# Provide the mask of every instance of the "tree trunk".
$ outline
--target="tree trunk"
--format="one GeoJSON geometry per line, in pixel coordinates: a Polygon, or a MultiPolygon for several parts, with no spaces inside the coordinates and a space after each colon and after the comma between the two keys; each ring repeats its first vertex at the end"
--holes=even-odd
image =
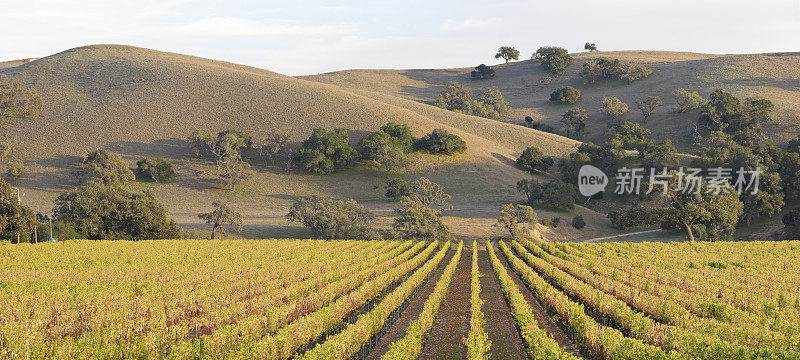
{"type": "Polygon", "coordinates": [[[218,224],[214,224],[212,228],[212,230],[211,234],[210,239],[213,239],[212,240],[216,238],[216,232],[219,225],[218,224]]]}
{"type": "Polygon", "coordinates": [[[689,224],[683,223],[685,230],[686,230],[689,241],[695,241],[693,233],[689,224]]]}

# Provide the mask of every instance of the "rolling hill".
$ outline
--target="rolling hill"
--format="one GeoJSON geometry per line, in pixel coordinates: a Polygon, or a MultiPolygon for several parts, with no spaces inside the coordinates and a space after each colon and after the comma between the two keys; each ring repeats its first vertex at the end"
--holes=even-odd
{"type": "Polygon", "coordinates": [[[580,90],[583,96],[577,105],[588,109],[593,118],[587,126],[589,140],[597,141],[603,138],[606,127],[598,112],[602,96],[616,96],[632,107],[626,119],[640,121],[642,116],[635,107],[635,101],[650,95],[661,97],[664,103],[655,113],[645,126],[651,129],[657,138],[670,138],[684,149],[688,148],[697,113],[674,114],[675,102],[670,93],[678,88],[697,91],[704,97],[717,88],[722,88],[741,98],[760,96],[770,99],[775,105],[774,121],[764,127],[770,142],[782,144],[795,137],[800,130],[797,126],[800,122],[800,53],[786,53],[739,55],[720,55],[656,51],[617,51],[573,54],[575,61],[564,75],[552,81],[545,80],[547,76],[538,64],[530,60],[494,65],[497,77],[487,80],[473,81],[468,74],[473,68],[413,70],[351,70],[301,77],[305,79],[356,89],[365,89],[421,102],[428,103],[437,96],[445,84],[455,80],[476,91],[494,88],[500,90],[512,108],[510,121],[518,123],[526,116],[531,116],[536,120],[558,127],[560,117],[570,106],[550,104],[549,93],[562,86],[572,86],[580,90]],[[629,85],[621,81],[603,81],[585,85],[579,75],[583,63],[598,57],[607,57],[640,62],[653,69],[653,75],[629,85]]]}
{"type": "Polygon", "coordinates": [[[417,164],[402,175],[410,180],[423,175],[443,184],[452,195],[458,210],[452,213],[452,219],[491,218],[498,204],[518,198],[512,184],[526,175],[509,164],[512,158],[528,145],[537,144],[545,153],[556,156],[565,154],[577,143],[573,140],[487,119],[457,114],[390,94],[328,84],[291,77],[260,69],[212,60],[121,45],[97,45],[77,48],[32,61],[0,69],[0,75],[18,79],[41,95],[45,103],[44,115],[35,120],[16,123],[6,134],[18,144],[17,152],[29,168],[29,175],[17,184],[25,190],[24,201],[39,211],[49,212],[56,194],[76,185],[71,169],[87,151],[102,148],[121,155],[132,165],[143,156],[163,156],[175,164],[180,177],[177,182],[169,184],[136,183],[132,188],[151,188],[182,225],[200,225],[195,214],[205,210],[214,198],[225,199],[244,214],[253,236],[278,236],[282,230],[290,231],[282,217],[293,198],[314,194],[355,198],[380,211],[388,212],[392,206],[382,200],[382,176],[370,170],[357,169],[325,177],[270,171],[262,167],[236,194],[220,189],[209,174],[210,166],[192,158],[186,138],[195,130],[241,129],[260,139],[269,131],[287,132],[296,143],[308,136],[314,127],[346,127],[353,142],[389,121],[409,124],[417,137],[435,128],[444,128],[461,136],[469,144],[467,153],[452,158],[418,155],[417,164]]]}

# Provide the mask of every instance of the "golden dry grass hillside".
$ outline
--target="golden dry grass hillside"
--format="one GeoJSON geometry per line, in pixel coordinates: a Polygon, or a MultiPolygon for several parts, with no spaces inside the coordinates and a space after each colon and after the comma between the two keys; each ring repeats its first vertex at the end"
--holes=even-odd
{"type": "Polygon", "coordinates": [[[573,54],[575,61],[564,75],[550,82],[539,64],[529,60],[491,66],[496,70],[496,77],[488,80],[472,80],[469,75],[472,68],[414,70],[350,70],[303,77],[301,78],[357,89],[364,89],[427,103],[436,97],[446,84],[453,81],[461,83],[475,91],[491,88],[499,89],[512,107],[510,121],[519,123],[527,115],[558,128],[560,117],[570,106],[553,104],[548,101],[550,93],[561,86],[571,86],[581,90],[583,97],[577,105],[588,109],[593,118],[588,125],[588,140],[602,140],[606,127],[598,112],[603,96],[617,96],[632,108],[626,119],[640,121],[642,116],[635,107],[636,101],[647,96],[659,96],[664,102],[645,126],[653,130],[654,136],[662,139],[670,138],[683,148],[687,148],[697,113],[674,114],[675,103],[671,94],[677,87],[699,92],[704,98],[715,89],[722,88],[741,98],[760,96],[770,99],[775,105],[774,121],[764,126],[770,142],[781,144],[797,136],[800,122],[800,53],[785,53],[742,55],[719,55],[657,51],[616,51],[573,54]],[[608,80],[586,85],[578,75],[584,62],[598,57],[607,57],[635,61],[650,67],[654,71],[650,77],[630,84],[620,81],[608,80]]]}
{"type": "Polygon", "coordinates": [[[221,189],[209,173],[211,167],[193,158],[186,138],[197,129],[215,131],[234,129],[245,131],[260,139],[269,131],[287,132],[295,143],[305,139],[314,127],[346,127],[354,141],[390,121],[409,124],[417,137],[435,128],[444,128],[461,136],[469,144],[467,153],[453,158],[419,155],[413,167],[401,175],[410,180],[423,175],[443,184],[453,196],[457,209],[450,214],[452,219],[491,218],[498,205],[517,198],[512,184],[526,175],[509,164],[525,146],[535,144],[548,154],[557,156],[569,152],[576,142],[565,138],[491,120],[458,114],[385,93],[349,88],[291,77],[260,69],[218,61],[127,46],[97,45],[73,49],[34,61],[0,69],[0,75],[17,79],[38,92],[45,102],[44,115],[35,120],[16,123],[6,133],[18,144],[17,153],[29,168],[29,174],[17,184],[25,190],[24,201],[40,211],[49,212],[56,194],[77,185],[71,169],[87,151],[102,148],[121,155],[133,167],[137,159],[146,156],[162,156],[174,163],[180,176],[177,182],[169,184],[133,184],[132,188],[151,188],[183,225],[199,225],[196,214],[207,209],[212,199],[225,199],[244,214],[253,236],[281,236],[285,226],[282,216],[295,197],[316,194],[355,198],[380,211],[389,212],[393,205],[383,202],[382,176],[362,167],[327,177],[270,171],[262,167],[235,193],[221,189]]]}

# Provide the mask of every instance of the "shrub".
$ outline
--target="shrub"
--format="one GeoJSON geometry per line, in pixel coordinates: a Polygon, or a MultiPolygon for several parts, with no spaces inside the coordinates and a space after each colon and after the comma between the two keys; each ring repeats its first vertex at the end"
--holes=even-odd
{"type": "Polygon", "coordinates": [[[466,144],[458,135],[452,134],[443,129],[436,129],[426,135],[417,141],[417,148],[427,151],[433,154],[439,154],[452,155],[458,153],[463,153],[466,149],[466,144]]]}
{"type": "Polygon", "coordinates": [[[549,218],[542,218],[540,221],[542,225],[549,227],[551,224],[551,222],[549,218]]]}
{"type": "Polygon", "coordinates": [[[585,132],[586,121],[589,119],[589,115],[587,111],[580,107],[575,107],[565,112],[562,116],[561,123],[564,125],[567,135],[580,140],[583,136],[585,132]]]}
{"type": "Polygon", "coordinates": [[[137,163],[137,171],[141,174],[157,182],[173,181],[177,176],[171,163],[163,158],[153,157],[149,157],[139,160],[137,163]]]}
{"type": "Polygon", "coordinates": [[[18,200],[17,192],[12,189],[11,185],[0,179],[0,239],[8,239],[15,243],[17,239],[16,234],[26,234],[32,231],[36,225],[36,215],[28,206],[21,204],[18,200]]]}
{"type": "Polygon", "coordinates": [[[479,94],[473,99],[471,91],[458,83],[452,82],[440,93],[439,97],[435,100],[434,105],[441,108],[452,111],[469,115],[479,116],[492,119],[502,119],[506,117],[509,109],[509,105],[498,90],[490,89],[479,94]]]}
{"type": "Polygon", "coordinates": [[[563,104],[575,104],[581,97],[580,91],[574,88],[569,86],[559,88],[552,93],[551,93],[549,101],[558,103],[563,104]]]}
{"type": "Polygon", "coordinates": [[[315,128],[309,138],[303,141],[298,156],[300,164],[308,171],[317,174],[327,174],[350,167],[355,162],[357,152],[349,145],[349,136],[346,129],[340,128],[335,128],[329,132],[322,128],[315,128]]]}
{"type": "Polygon", "coordinates": [[[316,196],[312,196],[295,201],[286,217],[292,222],[299,222],[310,229],[315,238],[330,239],[373,239],[377,238],[377,232],[373,229],[374,215],[365,208],[352,199],[338,200],[316,196]]]}
{"type": "Polygon", "coordinates": [[[675,99],[678,106],[677,112],[682,113],[693,110],[699,109],[706,101],[700,96],[698,92],[690,92],[682,88],[680,88],[672,92],[672,95],[675,99]]]}
{"type": "Polygon", "coordinates": [[[551,221],[553,227],[556,228],[560,225],[561,218],[559,217],[553,217],[551,221]]]}
{"type": "Polygon", "coordinates": [[[552,47],[541,47],[533,54],[533,59],[540,61],[541,65],[545,70],[555,76],[558,76],[564,73],[566,69],[574,60],[569,54],[567,50],[563,48],[550,46],[552,47]]]}
{"type": "Polygon", "coordinates": [[[479,65],[474,68],[476,69],[471,72],[471,77],[477,79],[487,79],[495,77],[495,71],[488,66],[484,64],[479,65]]]}
{"type": "Polygon", "coordinates": [[[528,171],[532,173],[538,171],[546,171],[554,164],[554,160],[549,157],[545,157],[541,151],[537,147],[531,146],[524,150],[516,161],[517,166],[524,170],[528,171]]]}
{"type": "Polygon", "coordinates": [[[123,185],[129,181],[133,181],[135,178],[132,172],[119,156],[109,153],[101,149],[87,153],[82,161],[82,165],[78,175],[81,180],[86,183],[92,180],[98,181],[106,185],[123,185]]]}
{"type": "Polygon", "coordinates": [[[794,208],[782,217],[782,222],[784,225],[784,235],[786,239],[795,240],[800,238],[800,208],[794,208]]]}
{"type": "Polygon", "coordinates": [[[599,110],[609,122],[609,126],[614,125],[617,119],[627,113],[629,109],[627,105],[619,99],[615,97],[604,97],[602,100],[602,106],[599,110]]]}
{"type": "Polygon", "coordinates": [[[526,127],[544,132],[555,133],[555,129],[551,126],[537,121],[532,121],[530,122],[526,122],[526,127]]]}
{"type": "Polygon", "coordinates": [[[578,197],[573,186],[562,181],[554,180],[544,184],[532,179],[522,179],[517,184],[517,190],[525,195],[530,206],[537,204],[543,204],[550,207],[555,210],[562,209],[570,209],[574,208],[574,203],[578,197]]]}
{"type": "Polygon", "coordinates": [[[396,210],[399,216],[394,220],[393,229],[399,233],[403,238],[408,239],[438,241],[445,241],[451,239],[451,234],[448,227],[441,221],[441,213],[408,196],[401,197],[401,208],[396,210]]]}
{"type": "Polygon", "coordinates": [[[584,63],[580,76],[588,83],[592,83],[600,79],[616,79],[625,80],[630,83],[648,76],[652,74],[652,70],[637,63],[633,62],[624,61],[617,59],[600,58],[584,63]]]}
{"type": "Polygon", "coordinates": [[[572,223],[573,227],[577,229],[583,229],[586,225],[586,223],[582,215],[575,215],[573,218],[572,223]]]}
{"type": "Polygon", "coordinates": [[[140,193],[129,192],[117,186],[107,186],[96,182],[92,182],[85,186],[59,195],[55,201],[54,218],[58,221],[65,221],[74,225],[78,232],[85,235],[90,239],[121,239],[128,240],[167,239],[180,238],[181,228],[172,220],[167,218],[167,212],[161,202],[156,199],[152,192],[147,191],[140,193]]]}
{"type": "Polygon", "coordinates": [[[12,161],[7,164],[8,167],[6,173],[7,176],[13,179],[19,179],[23,177],[27,173],[27,169],[24,165],[22,161],[12,161]]]}
{"type": "Polygon", "coordinates": [[[394,201],[398,201],[401,197],[410,195],[411,187],[409,183],[403,179],[396,178],[394,179],[390,179],[386,181],[386,191],[385,196],[393,200],[394,201]]]}
{"type": "Polygon", "coordinates": [[[412,135],[409,125],[390,122],[381,127],[381,131],[389,135],[389,144],[406,152],[409,152],[413,150],[414,139],[412,135]]]}

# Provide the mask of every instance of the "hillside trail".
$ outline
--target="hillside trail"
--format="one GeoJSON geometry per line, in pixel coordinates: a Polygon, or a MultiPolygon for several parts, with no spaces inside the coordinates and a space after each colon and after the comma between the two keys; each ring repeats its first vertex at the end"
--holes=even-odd
{"type": "Polygon", "coordinates": [[[469,330],[470,306],[471,262],[471,251],[465,246],[446,296],[440,308],[433,327],[428,334],[427,341],[424,343],[420,359],[466,359],[466,348],[464,342],[469,330]]]}
{"type": "MultiPolygon", "coordinates": [[[[385,354],[392,344],[405,336],[406,329],[412,322],[418,318],[422,311],[425,302],[433,291],[437,282],[438,282],[442,275],[446,266],[455,254],[455,248],[451,248],[439,266],[409,305],[379,339],[377,345],[371,350],[366,358],[368,360],[377,360],[385,354]]],[[[461,253],[467,253],[466,248],[461,253]]]]}
{"type": "MultiPolygon", "coordinates": [[[[497,253],[498,257],[524,297],[530,305],[533,311],[539,328],[546,330],[549,335],[557,342],[564,351],[568,352],[580,357],[582,356],[574,341],[568,336],[566,332],[553,321],[549,315],[546,309],[532,294],[526,285],[520,279],[511,267],[503,254],[497,253]]],[[[494,350],[494,343],[492,347],[494,350]]]]}

